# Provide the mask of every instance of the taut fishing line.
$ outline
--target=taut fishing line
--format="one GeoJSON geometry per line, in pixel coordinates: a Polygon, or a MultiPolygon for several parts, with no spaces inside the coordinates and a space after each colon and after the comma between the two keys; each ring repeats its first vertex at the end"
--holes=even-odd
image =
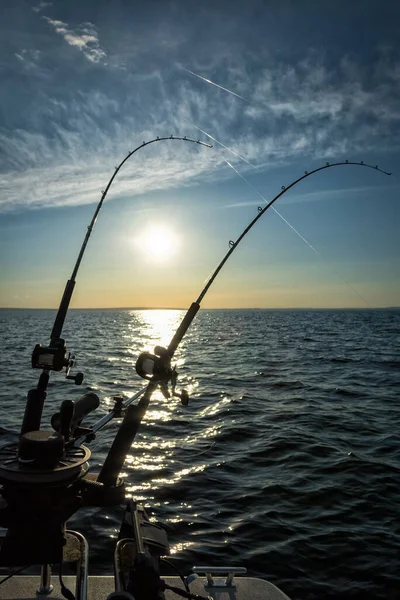
{"type": "MultiPolygon", "coordinates": [[[[274,211],[303,241],[324,263],[329,269],[339,277],[365,304],[368,308],[369,304],[365,298],[331,265],[325,260],[321,253],[316,250],[312,245],[276,208],[272,206],[274,211]]],[[[250,166],[255,169],[260,170],[257,166],[252,164],[239,154],[202,129],[192,122],[188,120],[196,129],[202,133],[241,160],[250,166]]],[[[237,174],[240,177],[247,183],[264,202],[269,203],[256,188],[227,160],[223,159],[237,174]]],[[[339,164],[364,164],[362,163],[350,162],[346,161],[345,163],[336,163],[339,164]]],[[[391,174],[379,169],[377,169],[387,175],[391,174]]],[[[377,168],[370,165],[365,165],[373,168],[377,168]]],[[[209,277],[205,280],[208,281],[209,277]]]]}
{"type": "Polygon", "coordinates": [[[246,235],[270,207],[286,192],[302,180],[322,170],[343,165],[354,165],[373,169],[390,176],[388,172],[363,162],[344,161],[336,163],[328,163],[309,172],[306,172],[287,186],[282,186],[281,190],[264,208],[258,207],[258,213],[235,241],[229,240],[229,249],[206,282],[197,299],[190,306],[183,318],[167,348],[156,346],[153,354],[145,352],[140,355],[136,363],[136,370],[138,374],[149,381],[138,406],[146,410],[155,389],[159,386],[166,399],[170,397],[167,386],[171,380],[172,386],[172,395],[178,395],[181,399],[182,404],[186,405],[190,400],[187,393],[184,389],[180,395],[175,392],[175,387],[177,379],[176,369],[171,367],[171,361],[179,345],[186,333],[198,311],[201,303],[215,279],[231,255],[246,235]]]}
{"type": "MultiPolygon", "coordinates": [[[[36,345],[32,355],[32,367],[42,370],[37,387],[29,391],[21,435],[27,432],[40,430],[42,412],[51,371],[66,371],[66,378],[72,380],[79,386],[83,380],[83,374],[69,375],[75,357],[66,351],[65,341],[61,338],[62,330],[73,292],[78,271],[89,239],[106,196],[119,170],[130,157],[146,145],[165,140],[179,140],[212,147],[208,144],[191,138],[172,136],[166,137],[158,137],[141,145],[129,152],[116,168],[106,187],[101,193],[101,197],[88,228],[70,279],[67,282],[53,326],[49,346],[36,345]]],[[[375,166],[357,162],[343,161],[322,166],[304,174],[282,189],[264,208],[258,207],[258,213],[243,231],[236,241],[229,241],[229,249],[206,282],[196,301],[191,304],[167,348],[157,347],[152,355],[145,353],[140,356],[136,364],[137,373],[149,381],[145,389],[141,390],[123,405],[125,409],[133,400],[143,396],[138,405],[141,411],[145,411],[155,389],[159,386],[165,397],[170,397],[167,386],[170,381],[172,385],[172,395],[180,397],[182,404],[186,405],[189,400],[186,390],[179,393],[175,391],[177,376],[175,369],[171,369],[171,360],[199,309],[205,295],[228,259],[248,232],[270,207],[285,193],[299,182],[319,171],[336,166],[346,165],[356,165],[375,169],[387,175],[391,175],[375,166]]],[[[252,167],[257,168],[236,152],[199,127],[191,123],[195,128],[252,167]]],[[[104,417],[92,428],[92,434],[106,425],[108,421],[119,413],[121,407],[117,401],[115,411],[104,417]]],[[[311,245],[279,212],[278,214],[287,224],[315,253],[319,254],[311,245]]],[[[227,161],[229,166],[252,187],[263,200],[267,202],[263,196],[227,161]]],[[[71,407],[66,407],[63,419],[67,420],[71,407]]],[[[88,399],[86,404],[91,408],[96,399],[88,399]]],[[[111,471],[107,461],[103,468],[105,472],[111,471]]],[[[141,418],[136,421],[135,428],[139,426],[141,418]]],[[[76,443],[82,439],[82,435],[76,437],[76,443]]],[[[136,419],[133,414],[129,418],[136,419]]],[[[126,426],[133,431],[132,426],[126,426]]]]}
{"type": "MultiPolygon", "coordinates": [[[[274,211],[303,241],[331,270],[334,273],[365,303],[368,308],[369,304],[365,298],[333,267],[324,259],[321,253],[316,250],[306,238],[304,238],[296,228],[288,222],[278,210],[272,207],[274,211]]],[[[259,170],[259,168],[248,161],[236,152],[196,125],[191,121],[191,125],[224,148],[253,168],[259,170]]],[[[244,101],[253,104],[252,102],[240,95],[192,71],[182,67],[183,70],[190,74],[195,76],[200,79],[239,98],[244,101]]],[[[242,178],[265,203],[269,203],[261,194],[230,162],[224,159],[227,164],[236,172],[238,176],[242,178]]],[[[390,174],[383,171],[385,174],[390,175],[390,174]]],[[[207,281],[211,278],[207,278],[207,281]]]]}
{"type": "Polygon", "coordinates": [[[225,145],[210,134],[205,131],[192,122],[188,119],[184,119],[193,126],[199,131],[231,153],[238,158],[253,168],[258,169],[258,167],[252,164],[243,157],[229,147],[225,145]]]}
{"type": "MultiPolygon", "coordinates": [[[[294,226],[289,223],[277,209],[273,206],[271,206],[272,210],[297,234],[306,244],[313,251],[318,255],[320,255],[315,248],[296,230],[294,226]]],[[[268,205],[268,201],[264,197],[245,177],[228,161],[224,159],[228,166],[233,169],[238,176],[241,177],[244,182],[268,205]]]]}
{"type": "MultiPolygon", "coordinates": [[[[272,205],[272,209],[298,236],[323,262],[326,266],[342,280],[366,305],[368,307],[369,305],[367,301],[345,278],[331,265],[326,261],[321,253],[317,251],[305,237],[301,235],[299,231],[272,205]]],[[[228,161],[224,159],[228,166],[232,168],[255,193],[266,203],[269,203],[264,197],[242,174],[228,161]]]]}

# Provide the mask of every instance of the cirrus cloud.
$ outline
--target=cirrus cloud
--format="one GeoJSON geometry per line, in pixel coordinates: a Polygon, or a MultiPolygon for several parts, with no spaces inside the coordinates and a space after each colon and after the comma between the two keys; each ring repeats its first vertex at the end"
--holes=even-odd
{"type": "Polygon", "coordinates": [[[97,32],[95,27],[91,22],[86,22],[79,25],[74,29],[70,28],[67,24],[62,21],[52,19],[46,16],[42,16],[54,29],[59,35],[61,35],[68,44],[81,50],[87,59],[94,63],[104,62],[106,58],[106,53],[100,46],[97,32]]]}

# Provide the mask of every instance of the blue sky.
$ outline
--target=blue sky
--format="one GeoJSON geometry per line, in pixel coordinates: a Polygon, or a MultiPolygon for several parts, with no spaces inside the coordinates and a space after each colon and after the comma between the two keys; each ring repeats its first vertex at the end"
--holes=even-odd
{"type": "Polygon", "coordinates": [[[203,282],[262,204],[253,187],[267,200],[303,173],[329,161],[362,160],[393,173],[391,178],[369,169],[348,166],[329,169],[302,182],[276,203],[276,208],[301,236],[270,209],[231,257],[203,302],[205,307],[335,307],[400,305],[399,179],[400,133],[400,51],[398,41],[400,6],[397,2],[323,1],[242,2],[80,1],[27,2],[4,0],[0,25],[0,263],[1,275],[0,306],[31,307],[57,307],[97,202],[115,166],[134,147],[159,135],[184,135],[209,141],[201,129],[217,140],[210,149],[176,141],[156,143],[136,153],[120,172],[97,223],[78,277],[73,306],[187,306],[200,292],[203,282]],[[154,227],[170,230],[175,247],[150,253],[145,242],[154,227]],[[226,161],[242,174],[251,186],[238,176],[226,161]]]}

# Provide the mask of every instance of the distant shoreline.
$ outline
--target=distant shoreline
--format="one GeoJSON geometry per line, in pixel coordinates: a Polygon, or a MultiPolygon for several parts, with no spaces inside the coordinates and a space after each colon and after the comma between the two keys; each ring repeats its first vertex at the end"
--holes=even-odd
{"type": "MultiPolygon", "coordinates": [[[[400,306],[389,306],[387,307],[262,307],[228,308],[202,308],[202,310],[213,311],[235,310],[240,311],[307,311],[311,310],[316,311],[322,311],[326,310],[333,311],[348,311],[352,310],[357,311],[380,310],[384,310],[388,311],[393,310],[400,310],[400,306]]],[[[68,311],[117,311],[140,310],[187,310],[187,307],[105,307],[103,308],[69,308],[68,311]]],[[[0,307],[0,311],[9,311],[13,310],[17,311],[21,310],[44,311],[57,311],[59,308],[42,308],[20,307],[0,307]]]]}

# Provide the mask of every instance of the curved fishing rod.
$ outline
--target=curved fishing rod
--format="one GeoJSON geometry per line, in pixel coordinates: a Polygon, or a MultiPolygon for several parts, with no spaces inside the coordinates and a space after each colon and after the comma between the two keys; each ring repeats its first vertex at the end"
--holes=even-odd
{"type": "Polygon", "coordinates": [[[70,279],[67,283],[53,327],[51,334],[51,339],[56,339],[61,337],[62,329],[70,302],[75,284],[76,277],[88,242],[99,213],[109,190],[117,174],[127,160],[139,150],[146,146],[156,142],[167,140],[176,140],[194,143],[211,148],[211,145],[201,141],[192,139],[186,136],[182,137],[172,135],[168,137],[159,137],[143,143],[132,151],[121,161],[119,165],[115,167],[115,171],[111,177],[106,187],[102,192],[101,198],[97,206],[86,234],[75,265],[70,279]]]}
{"type": "MultiPolygon", "coordinates": [[[[362,166],[377,170],[386,175],[392,175],[376,166],[372,166],[363,162],[342,161],[333,164],[328,163],[309,172],[307,171],[288,186],[282,186],[281,190],[264,208],[258,207],[258,215],[253,219],[236,240],[229,243],[230,248],[211,275],[196,301],[191,304],[167,348],[156,346],[153,354],[144,351],[138,358],[136,364],[136,371],[142,377],[148,380],[148,384],[129,399],[115,407],[109,414],[104,417],[93,427],[92,432],[98,431],[114,416],[120,416],[121,410],[128,406],[123,423],[115,438],[97,480],[107,486],[115,486],[125,458],[129,451],[151,399],[153,393],[159,386],[165,398],[176,396],[180,397],[182,404],[187,405],[189,401],[188,393],[184,390],[179,394],[175,390],[177,379],[177,371],[171,367],[171,361],[175,352],[192,322],[200,307],[201,302],[224,265],[242,240],[255,224],[278,199],[296,184],[319,171],[336,166],[349,165],[362,166]],[[133,400],[141,397],[137,405],[129,406],[133,400]],[[172,395],[169,391],[168,385],[170,381],[172,385],[172,395]]],[[[77,442],[81,442],[84,438],[80,438],[77,442]]]]}
{"type": "Polygon", "coordinates": [[[32,355],[32,367],[42,369],[36,389],[29,390],[21,434],[40,429],[41,416],[51,370],[60,371],[66,368],[66,378],[74,380],[77,385],[81,384],[83,380],[83,373],[78,373],[74,376],[69,374],[75,358],[67,353],[65,343],[61,336],[64,323],[75,285],[77,275],[84,253],[98,216],[108,192],[116,176],[126,161],[138,151],[146,146],[159,141],[174,140],[189,142],[212,148],[210,144],[184,136],[171,136],[157,137],[147,142],[143,141],[141,145],[130,151],[124,159],[115,167],[115,171],[108,182],[106,188],[102,191],[100,200],[95,210],[91,221],[89,225],[70,279],[67,281],[61,301],[57,312],[51,333],[49,346],[36,345],[32,355]]]}
{"type": "MultiPolygon", "coordinates": [[[[149,384],[137,392],[133,396],[121,403],[98,421],[91,429],[91,433],[95,433],[101,429],[113,418],[118,415],[134,401],[145,395],[138,404],[144,412],[152,395],[157,386],[157,381],[161,381],[164,386],[163,393],[167,396],[167,391],[165,387],[165,382],[172,378],[173,382],[172,391],[173,395],[180,395],[175,393],[176,377],[176,372],[170,368],[170,362],[174,354],[200,307],[201,302],[219,273],[231,255],[245,236],[263,215],[279,198],[296,184],[319,171],[336,166],[349,165],[363,166],[377,170],[386,175],[392,175],[376,166],[369,165],[362,162],[354,162],[345,161],[336,163],[328,163],[309,172],[307,171],[288,186],[282,186],[281,190],[264,208],[258,207],[258,214],[249,224],[235,242],[229,241],[230,248],[208,279],[197,300],[191,304],[172,339],[167,349],[157,346],[154,355],[145,352],[140,355],[136,364],[136,369],[139,375],[149,380],[149,384]]],[[[85,441],[86,437],[85,434],[73,441],[78,445],[85,441]]],[[[186,395],[181,396],[182,401],[186,395]]]]}
{"type": "Polygon", "coordinates": [[[230,248],[207,281],[196,301],[191,304],[167,348],[156,346],[153,354],[146,352],[141,353],[137,360],[135,367],[138,374],[148,381],[147,385],[125,401],[121,398],[116,398],[114,408],[91,428],[88,435],[84,434],[71,439],[69,443],[78,446],[85,441],[88,441],[114,417],[118,417],[125,413],[123,422],[114,440],[96,481],[107,487],[112,487],[117,485],[118,478],[126,456],[129,451],[153,395],[158,386],[166,399],[176,395],[181,399],[181,403],[186,406],[189,401],[189,396],[184,389],[180,394],[175,391],[177,380],[177,371],[170,366],[174,354],[200,307],[201,302],[224,265],[242,240],[255,224],[280,197],[299,182],[319,171],[332,167],[346,165],[352,165],[368,167],[379,171],[390,176],[388,172],[363,162],[355,162],[343,161],[332,164],[328,163],[302,175],[287,186],[282,186],[281,190],[264,208],[258,207],[258,214],[243,231],[236,241],[229,241],[230,248]],[[130,406],[135,399],[140,399],[136,405],[130,406]],[[172,388],[170,393],[168,386],[170,382],[172,388]]]}
{"type": "Polygon", "coordinates": [[[196,301],[192,303],[176,332],[167,349],[168,355],[172,358],[179,344],[186,332],[200,307],[201,302],[219,273],[231,255],[242,240],[255,224],[274,203],[284,194],[290,189],[301,181],[319,171],[333,167],[345,165],[353,165],[367,167],[378,171],[390,177],[391,173],[385,171],[376,166],[369,165],[363,162],[354,162],[346,160],[341,162],[333,163],[328,162],[323,166],[315,169],[309,172],[307,171],[300,177],[287,186],[282,186],[281,190],[264,208],[258,207],[258,214],[243,231],[236,241],[229,241],[230,248],[209,278],[196,301]]]}

